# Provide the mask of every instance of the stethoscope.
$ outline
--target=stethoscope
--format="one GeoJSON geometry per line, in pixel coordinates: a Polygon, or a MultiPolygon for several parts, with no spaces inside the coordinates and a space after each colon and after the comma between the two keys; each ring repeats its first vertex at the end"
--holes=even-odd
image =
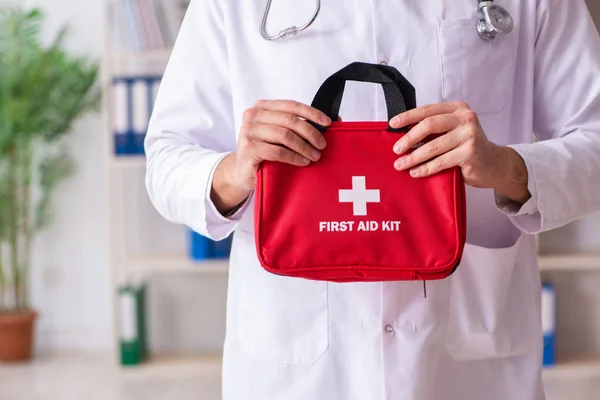
{"type": "MultiPolygon", "coordinates": [[[[483,14],[483,18],[478,21],[476,27],[479,34],[483,39],[488,40],[494,39],[498,33],[505,34],[510,33],[513,29],[513,19],[506,9],[499,5],[495,4],[493,0],[478,0],[478,8],[483,14]]],[[[266,0],[266,4],[261,23],[260,31],[262,36],[265,40],[272,41],[286,38],[290,36],[294,36],[310,27],[319,15],[321,8],[321,0],[316,0],[316,7],[314,12],[312,18],[300,27],[291,26],[282,30],[277,34],[272,36],[266,32],[266,28],[268,17],[270,11],[272,0],[266,0]]]]}

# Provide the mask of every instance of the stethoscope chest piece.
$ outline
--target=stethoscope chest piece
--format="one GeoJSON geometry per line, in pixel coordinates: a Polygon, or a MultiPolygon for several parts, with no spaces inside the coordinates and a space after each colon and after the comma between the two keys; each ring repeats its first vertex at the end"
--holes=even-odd
{"type": "Polygon", "coordinates": [[[494,4],[494,1],[479,1],[479,7],[483,14],[484,18],[478,21],[477,26],[477,30],[481,37],[488,40],[496,37],[497,33],[506,34],[511,32],[514,26],[513,19],[506,9],[498,5],[494,4]]]}

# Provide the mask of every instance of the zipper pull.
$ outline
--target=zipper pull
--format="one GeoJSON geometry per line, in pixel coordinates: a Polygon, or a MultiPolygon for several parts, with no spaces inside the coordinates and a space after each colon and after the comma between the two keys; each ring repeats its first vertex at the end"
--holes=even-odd
{"type": "Polygon", "coordinates": [[[424,298],[427,298],[427,293],[426,282],[427,281],[423,280],[424,296],[424,298]]]}

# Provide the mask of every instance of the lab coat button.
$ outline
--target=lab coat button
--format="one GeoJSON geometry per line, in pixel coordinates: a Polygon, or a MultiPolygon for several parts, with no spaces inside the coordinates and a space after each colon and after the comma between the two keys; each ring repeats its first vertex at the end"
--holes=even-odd
{"type": "Polygon", "coordinates": [[[395,330],[394,329],[391,325],[387,325],[385,328],[386,332],[391,333],[395,330]]]}

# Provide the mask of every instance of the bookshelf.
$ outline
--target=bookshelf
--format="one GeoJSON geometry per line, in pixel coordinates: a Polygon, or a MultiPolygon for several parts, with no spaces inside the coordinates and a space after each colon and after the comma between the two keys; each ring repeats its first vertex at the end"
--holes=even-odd
{"type": "MultiPolygon", "coordinates": [[[[121,368],[125,374],[180,373],[187,371],[200,371],[207,365],[215,365],[215,354],[220,354],[219,342],[224,330],[224,288],[228,273],[228,260],[222,259],[192,260],[188,253],[189,229],[168,223],[158,215],[149,202],[144,183],[146,159],[139,147],[142,143],[143,134],[137,138],[135,151],[117,153],[114,135],[116,112],[113,83],[116,77],[154,79],[161,76],[171,55],[173,43],[189,0],[104,0],[104,49],[102,62],[103,114],[103,128],[107,158],[108,217],[110,261],[112,324],[114,363],[120,367],[120,327],[118,289],[124,281],[142,279],[159,288],[147,298],[148,329],[158,333],[149,332],[150,352],[149,359],[133,368],[121,368]],[[195,332],[206,332],[198,327],[203,323],[216,326],[210,333],[195,339],[204,343],[197,345],[190,338],[195,332]],[[180,296],[171,289],[174,284],[184,288],[185,294],[180,296]],[[169,351],[180,339],[185,343],[180,351],[169,351]],[[165,311],[172,329],[164,326],[165,311]],[[177,332],[190,330],[192,334],[182,336],[177,332]],[[199,295],[189,288],[198,288],[199,295]],[[158,7],[163,7],[165,12],[159,13],[158,7]],[[137,38],[132,39],[134,30],[137,38]],[[187,353],[193,356],[181,357],[187,353]]],[[[143,118],[149,120],[151,108],[143,118]]]]}

